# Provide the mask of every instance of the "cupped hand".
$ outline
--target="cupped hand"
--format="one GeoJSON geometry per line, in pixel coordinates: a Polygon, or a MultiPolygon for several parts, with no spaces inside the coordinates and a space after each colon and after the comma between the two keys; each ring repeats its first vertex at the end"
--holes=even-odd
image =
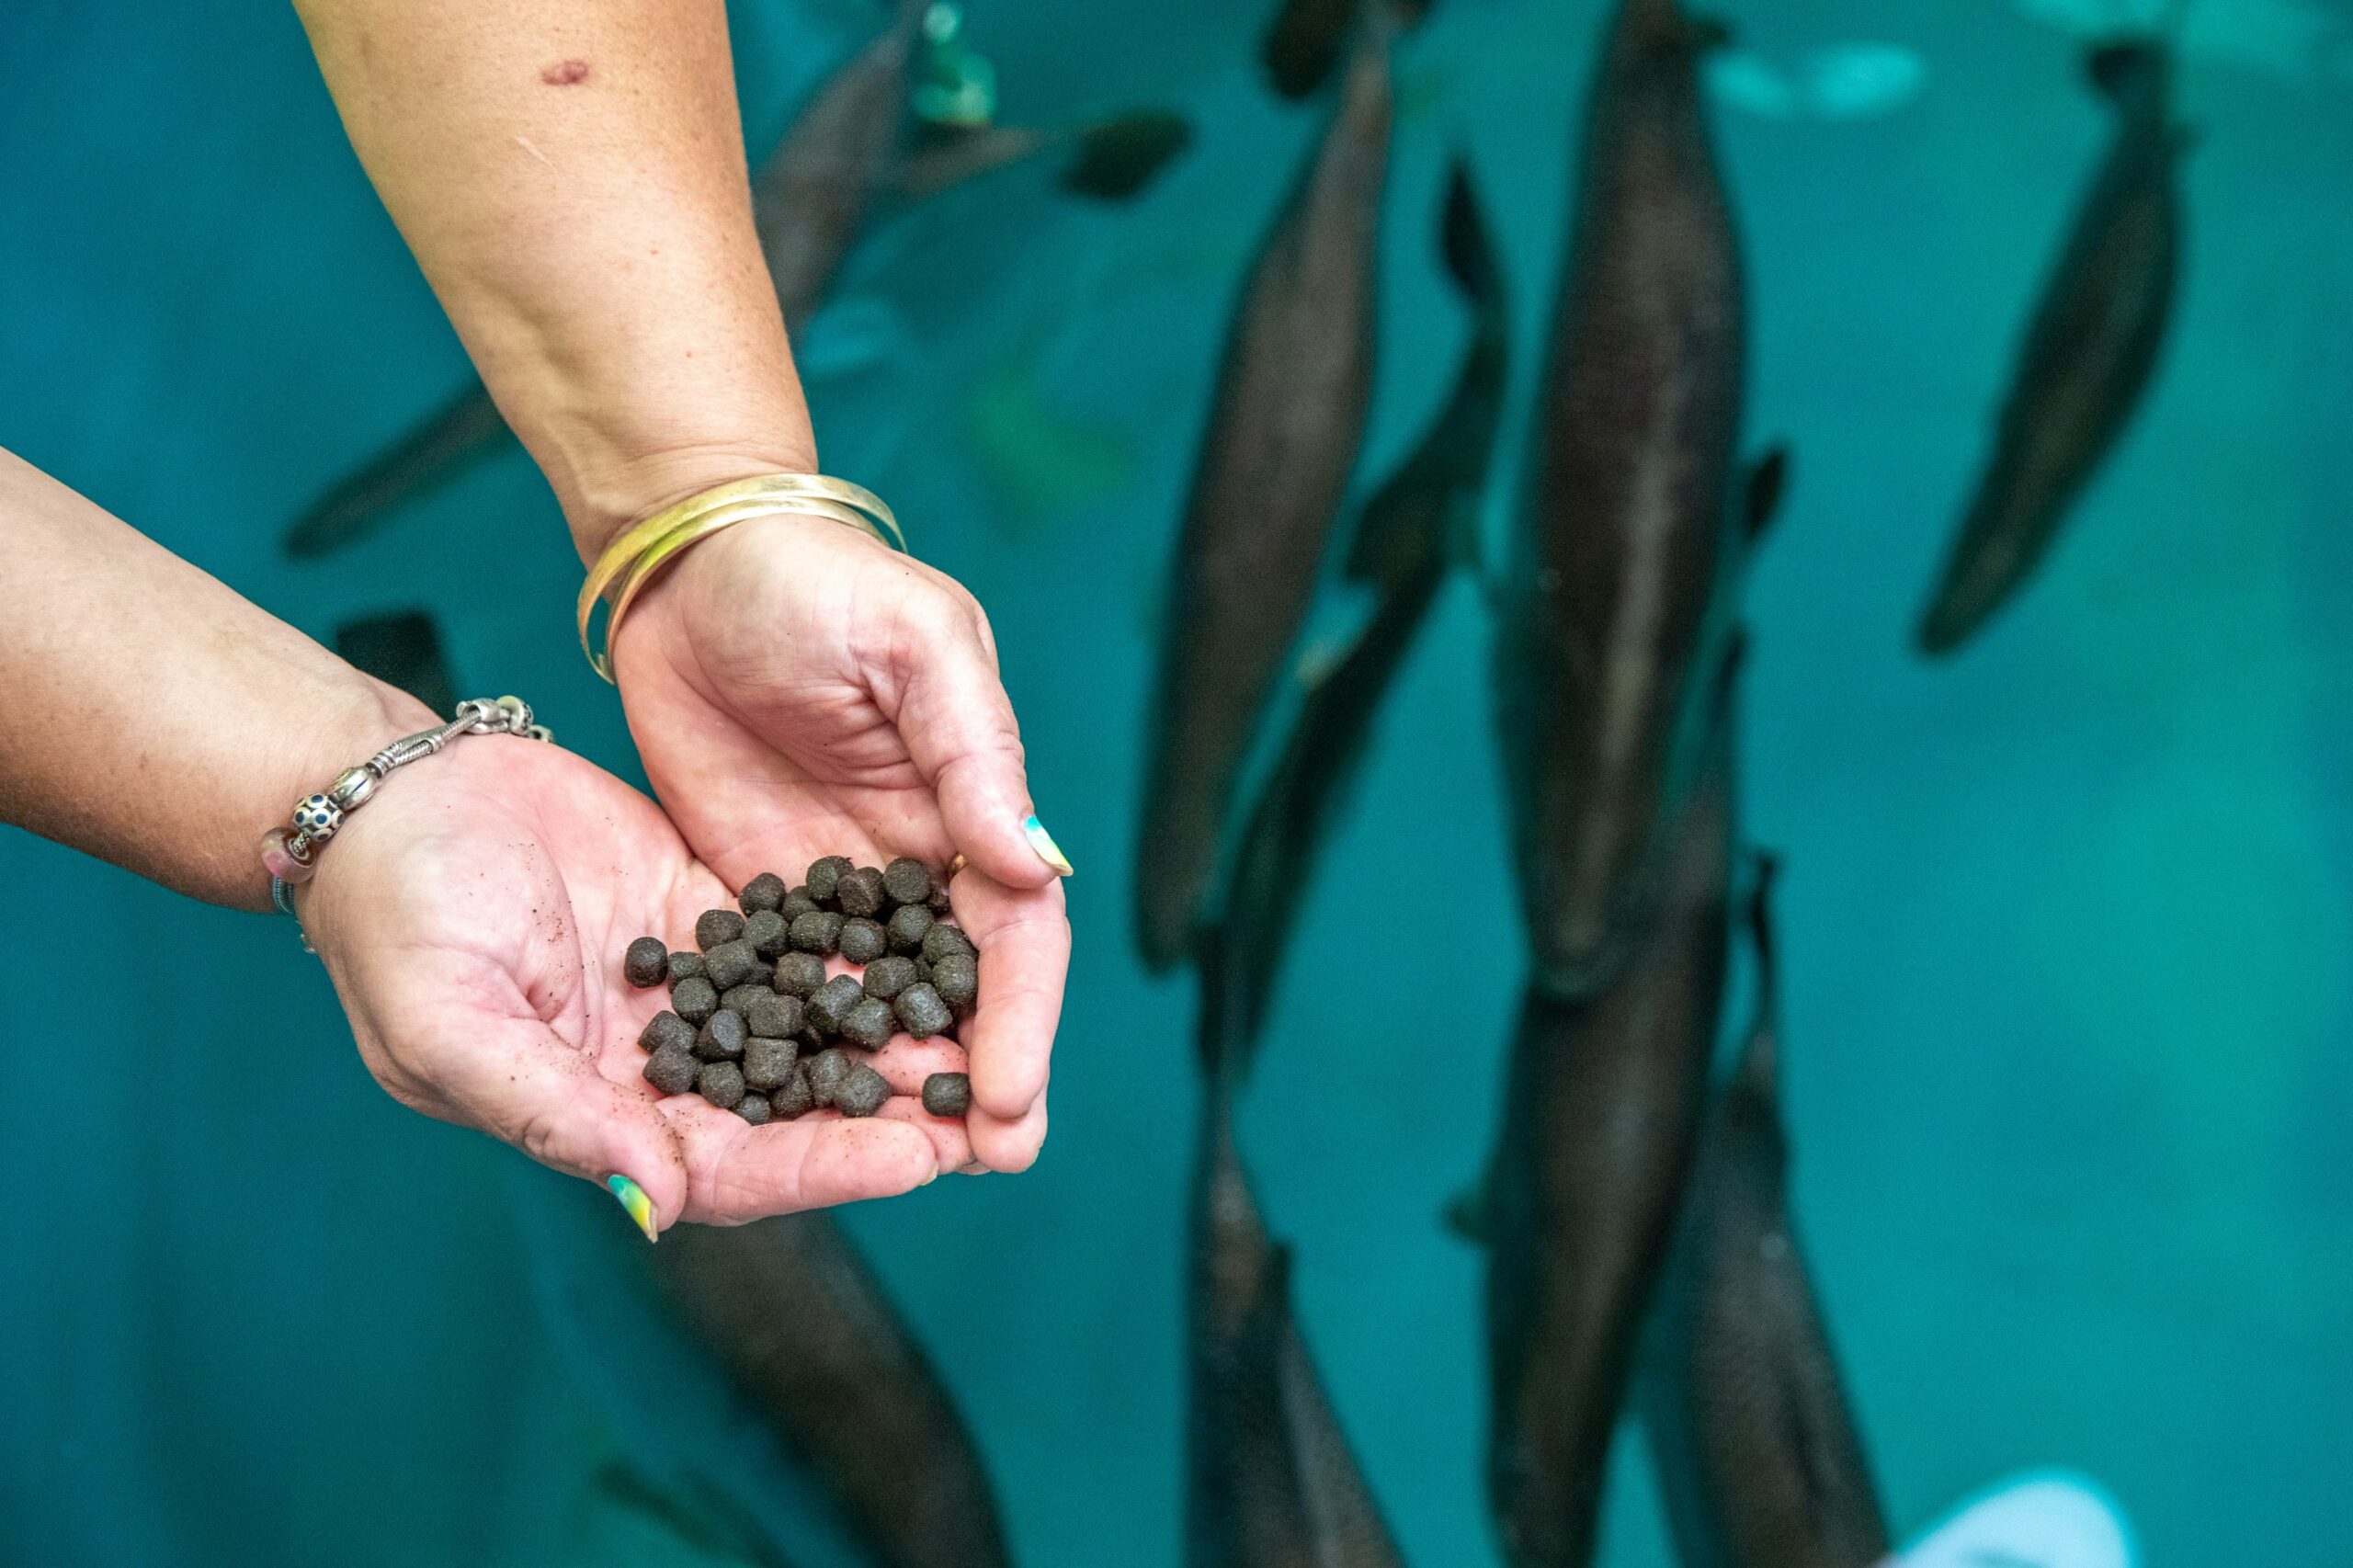
{"type": "Polygon", "coordinates": [[[757,1128],[691,1094],[664,1098],[643,1081],[640,1029],[667,1001],[664,989],[633,990],[621,976],[620,957],[630,940],[650,933],[684,946],[699,912],[731,901],[652,801],[591,764],[548,743],[474,735],[391,778],[322,852],[315,878],[297,894],[300,916],[338,990],[368,1067],[392,1096],[423,1113],[491,1132],[547,1165],[597,1181],[625,1174],[645,1191],[659,1226],[684,1220],[723,1223],[905,1191],[972,1159],[962,1125],[926,1115],[915,1096],[928,1073],[964,1070],[963,1052],[951,1042],[898,1038],[871,1059],[895,1092],[876,1118],[852,1120],[828,1110],[757,1128]]]}
{"type": "Polygon", "coordinates": [[[613,652],[615,673],[648,778],[688,845],[733,889],[766,870],[796,883],[812,860],[835,853],[875,865],[904,854],[939,867],[961,854],[968,862],[949,887],[955,914],[981,952],[979,1007],[965,1028],[973,1099],[966,1123],[976,1160],[995,1171],[1026,1169],[1046,1133],[1045,1088],[1070,949],[1057,851],[1035,823],[1017,722],[999,678],[993,636],[977,602],[950,578],[835,521],[787,515],[738,523],[688,551],[623,619],[613,652]]]}

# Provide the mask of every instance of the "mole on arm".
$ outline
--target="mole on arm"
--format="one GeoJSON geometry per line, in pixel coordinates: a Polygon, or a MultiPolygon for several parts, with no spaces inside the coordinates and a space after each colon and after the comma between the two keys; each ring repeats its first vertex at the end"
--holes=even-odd
{"type": "Polygon", "coordinates": [[[583,59],[568,59],[546,67],[540,75],[542,82],[551,85],[563,86],[576,85],[585,81],[590,74],[590,63],[583,59]]]}

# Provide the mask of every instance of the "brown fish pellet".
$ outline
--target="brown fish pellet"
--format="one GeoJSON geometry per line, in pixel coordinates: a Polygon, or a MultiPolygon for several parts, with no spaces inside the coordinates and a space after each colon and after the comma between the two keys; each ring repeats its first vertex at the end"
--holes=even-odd
{"type": "Polygon", "coordinates": [[[959,927],[941,922],[936,922],[925,934],[922,949],[924,959],[936,965],[944,955],[953,952],[962,952],[977,957],[978,949],[959,927]]]}
{"type": "Polygon", "coordinates": [[[720,1007],[718,990],[706,975],[696,975],[680,982],[672,991],[672,1009],[688,1023],[699,1026],[709,1019],[720,1007]]]}
{"type": "Polygon", "coordinates": [[[733,1109],[740,1105],[745,1095],[745,1080],[739,1066],[732,1060],[706,1062],[698,1074],[695,1088],[710,1103],[723,1109],[733,1109]]]}
{"type": "Polygon", "coordinates": [[[828,911],[820,911],[802,915],[794,921],[790,927],[790,943],[793,949],[805,953],[829,955],[836,950],[843,924],[843,915],[828,911]]]}
{"type": "Polygon", "coordinates": [[[718,944],[705,950],[707,976],[713,987],[723,993],[750,980],[758,967],[759,961],[750,944],[738,939],[718,944]]]}
{"type": "Polygon", "coordinates": [[[962,1117],[968,1112],[971,1100],[969,1074],[961,1073],[938,1073],[928,1075],[921,1087],[921,1101],[926,1111],[932,1115],[944,1118],[962,1117]]]}
{"type": "Polygon", "coordinates": [[[979,983],[976,959],[963,953],[949,953],[933,964],[931,984],[949,1008],[961,1017],[970,1012],[976,1001],[979,983]]]}
{"type": "Polygon", "coordinates": [[[841,1030],[842,1037],[850,1043],[869,1051],[881,1049],[895,1032],[896,1023],[892,1004],[868,996],[852,1007],[843,1020],[841,1030]]]}
{"type": "Polygon", "coordinates": [[[936,920],[929,909],[922,903],[904,904],[892,913],[885,929],[887,947],[892,953],[911,954],[920,952],[924,937],[936,920]]]}
{"type": "Polygon", "coordinates": [[[851,964],[863,966],[882,956],[887,947],[883,927],[870,919],[859,917],[844,920],[838,942],[839,955],[851,964]]]}
{"type": "Polygon", "coordinates": [[[652,1053],[669,1048],[691,1051],[696,1035],[696,1027],[671,1010],[665,1010],[656,1014],[644,1027],[638,1038],[639,1045],[652,1053]]]}
{"type": "Polygon", "coordinates": [[[932,873],[922,861],[907,857],[901,857],[892,860],[883,869],[882,876],[885,892],[891,900],[901,905],[919,905],[929,898],[932,889],[932,873]]]}
{"type": "Polygon", "coordinates": [[[796,1036],[802,1025],[802,1005],[800,999],[769,992],[756,997],[743,1011],[748,1033],[752,1036],[780,1040],[796,1036]]]}
{"type": "Polygon", "coordinates": [[[739,1014],[722,1007],[701,1025],[696,1035],[695,1053],[708,1062],[739,1058],[744,1052],[747,1037],[743,1019],[739,1014]]]}
{"type": "Polygon", "coordinates": [[[756,954],[761,958],[772,960],[789,949],[789,924],[781,914],[775,910],[757,910],[746,917],[742,939],[751,944],[756,954]]]}
{"type": "Polygon", "coordinates": [[[735,1108],[739,1116],[749,1124],[765,1125],[772,1119],[771,1102],[763,1096],[747,1093],[735,1108]]]}
{"type": "Polygon", "coordinates": [[[665,1096],[686,1093],[694,1087],[703,1064],[688,1051],[666,1047],[651,1054],[642,1071],[643,1079],[665,1096]]]}
{"type": "Polygon", "coordinates": [[[805,1001],[803,1008],[804,1020],[824,1036],[839,1035],[851,1010],[866,999],[860,981],[848,975],[837,975],[830,979],[805,1001]]]}
{"type": "Polygon", "coordinates": [[[668,978],[673,985],[685,979],[705,975],[706,968],[702,956],[699,951],[674,951],[668,955],[668,978]]]}
{"type": "Polygon", "coordinates": [[[623,963],[624,978],[631,986],[640,989],[650,988],[664,982],[668,977],[669,951],[660,937],[648,936],[635,939],[626,949],[623,963]]]}
{"type": "Polygon", "coordinates": [[[779,913],[789,924],[806,914],[818,912],[822,907],[804,886],[791,889],[779,908],[779,913]]]}
{"type": "Polygon", "coordinates": [[[762,872],[745,885],[738,897],[738,905],[747,918],[756,912],[776,912],[788,893],[787,884],[774,872],[762,872]]]}
{"type": "Polygon", "coordinates": [[[756,982],[748,982],[722,993],[721,1006],[748,1018],[749,1007],[761,997],[774,998],[776,994],[756,982]]]}
{"type": "Polygon", "coordinates": [[[841,1084],[835,1089],[833,1103],[846,1117],[858,1118],[870,1117],[889,1100],[892,1092],[888,1081],[871,1066],[859,1062],[852,1065],[841,1084]]]}
{"type": "Polygon", "coordinates": [[[825,982],[826,972],[823,959],[814,954],[796,951],[784,954],[776,962],[773,987],[780,994],[804,998],[825,982]]]}
{"type": "Polygon", "coordinates": [[[835,900],[840,878],[854,869],[854,863],[847,857],[828,856],[813,862],[808,870],[804,882],[810,897],[821,904],[831,904],[835,900]]]}
{"type": "Polygon", "coordinates": [[[849,1074],[852,1064],[850,1060],[839,1048],[830,1048],[819,1053],[806,1063],[807,1080],[814,1107],[833,1107],[837,1090],[849,1074]]]}
{"type": "Polygon", "coordinates": [[[752,1089],[765,1093],[779,1088],[791,1078],[796,1070],[799,1055],[797,1044],[791,1040],[754,1036],[746,1041],[741,1063],[746,1083],[752,1089]]]}
{"type": "Polygon", "coordinates": [[[948,1030],[953,1022],[952,1013],[931,984],[917,983],[900,993],[893,1005],[897,1017],[908,1033],[918,1040],[948,1030]]]}
{"type": "Polygon", "coordinates": [[[935,916],[944,916],[951,912],[951,905],[946,879],[935,880],[933,890],[926,903],[935,916]]]}
{"type": "Polygon", "coordinates": [[[707,954],[713,947],[734,940],[741,936],[745,926],[745,916],[737,911],[730,909],[711,909],[705,912],[698,917],[695,930],[696,945],[707,954]]]}
{"type": "Polygon", "coordinates": [[[836,884],[835,905],[845,916],[870,917],[881,913],[886,900],[882,873],[874,868],[862,867],[841,875],[836,884]]]}
{"type": "Polygon", "coordinates": [[[905,957],[892,955],[878,959],[865,968],[862,983],[868,996],[890,1001],[916,980],[915,962],[905,957]]]}
{"type": "Polygon", "coordinates": [[[815,1101],[812,1091],[806,1064],[802,1064],[769,1096],[772,1112],[776,1119],[794,1119],[814,1108],[815,1101]]]}

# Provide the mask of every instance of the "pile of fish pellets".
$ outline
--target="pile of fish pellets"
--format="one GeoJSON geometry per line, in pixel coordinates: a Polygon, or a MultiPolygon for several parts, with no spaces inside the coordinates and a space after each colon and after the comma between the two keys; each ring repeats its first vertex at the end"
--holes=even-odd
{"type": "MultiPolygon", "coordinates": [[[[624,978],[635,988],[668,984],[671,1005],[647,1023],[638,1041],[650,1054],[642,1076],[665,1096],[692,1092],[756,1125],[830,1108],[847,1117],[871,1117],[892,1096],[888,1081],[863,1059],[901,1031],[919,1040],[949,1035],[978,1002],[978,949],[952,919],[945,879],[917,859],[900,858],[881,870],[833,855],[812,863],[801,886],[765,872],[744,886],[737,909],[709,909],[696,920],[694,951],[674,951],[657,936],[631,942],[623,958],[624,978]],[[863,972],[829,972],[828,959],[837,957],[863,972]]],[[[962,1116],[969,1106],[969,1080],[964,1074],[934,1074],[922,1085],[922,1104],[934,1116],[962,1116]]]]}

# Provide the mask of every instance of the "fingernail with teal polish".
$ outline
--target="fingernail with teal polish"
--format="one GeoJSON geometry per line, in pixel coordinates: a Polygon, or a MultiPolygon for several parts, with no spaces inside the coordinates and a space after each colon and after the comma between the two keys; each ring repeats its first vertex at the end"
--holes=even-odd
{"type": "Polygon", "coordinates": [[[1061,876],[1067,877],[1074,873],[1074,869],[1037,815],[1031,814],[1025,818],[1023,828],[1027,839],[1033,851],[1061,876]]]}
{"type": "Polygon", "coordinates": [[[606,1185],[650,1242],[658,1242],[659,1234],[653,1205],[644,1191],[631,1178],[623,1175],[614,1174],[608,1176],[606,1185]]]}

